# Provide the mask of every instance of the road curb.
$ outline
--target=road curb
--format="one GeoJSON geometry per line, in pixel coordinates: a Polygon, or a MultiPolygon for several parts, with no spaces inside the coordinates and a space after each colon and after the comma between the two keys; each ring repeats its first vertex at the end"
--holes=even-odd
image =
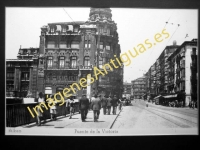
{"type": "Polygon", "coordinates": [[[109,129],[111,129],[115,121],[123,109],[123,106],[121,109],[113,120],[109,125],[109,129]]]}

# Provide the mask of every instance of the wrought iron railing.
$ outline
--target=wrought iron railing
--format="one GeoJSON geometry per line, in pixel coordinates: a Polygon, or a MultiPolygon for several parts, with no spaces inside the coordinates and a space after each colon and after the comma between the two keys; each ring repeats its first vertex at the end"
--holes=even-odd
{"type": "MultiPolygon", "coordinates": [[[[33,118],[27,108],[28,106],[32,111],[35,106],[39,104],[35,103],[32,103],[30,104],[7,104],[6,107],[6,127],[15,127],[23,125],[26,125],[37,121],[36,116],[34,112],[35,117],[33,118]]],[[[65,115],[65,109],[66,105],[64,104],[61,106],[57,106],[57,116],[61,116],[65,115]]],[[[50,110],[47,105],[48,110],[47,111],[44,107],[43,110],[43,115],[44,115],[46,119],[50,119],[50,110]]],[[[78,112],[79,110],[78,104],[80,103],[75,103],[75,112],[78,112]]],[[[66,113],[69,114],[69,112],[66,113]]]]}

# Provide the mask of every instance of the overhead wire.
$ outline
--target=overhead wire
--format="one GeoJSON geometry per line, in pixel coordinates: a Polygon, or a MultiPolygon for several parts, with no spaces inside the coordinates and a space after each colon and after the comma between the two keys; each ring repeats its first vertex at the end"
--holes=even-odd
{"type": "MultiPolygon", "coordinates": [[[[166,23],[165,21],[165,24],[163,28],[161,29],[165,29],[165,28],[167,25],[173,13],[172,13],[168,19],[166,23]]],[[[155,48],[155,46],[154,46],[150,53],[150,56],[151,56],[155,48]]],[[[148,62],[150,57],[149,57],[148,57],[146,62],[148,62]]],[[[147,69],[147,71],[148,71],[148,70],[147,69]]]]}
{"type": "Polygon", "coordinates": [[[63,9],[65,12],[70,18],[73,22],[75,24],[74,20],[73,20],[66,10],[63,8],[63,9]]]}

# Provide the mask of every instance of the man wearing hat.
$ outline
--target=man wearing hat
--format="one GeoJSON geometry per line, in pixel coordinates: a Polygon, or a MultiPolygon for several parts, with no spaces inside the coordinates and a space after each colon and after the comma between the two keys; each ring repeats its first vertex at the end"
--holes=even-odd
{"type": "Polygon", "coordinates": [[[111,103],[112,103],[113,111],[113,115],[116,115],[116,109],[119,102],[119,98],[118,100],[115,94],[114,97],[111,103]]]}
{"type": "Polygon", "coordinates": [[[89,99],[85,97],[87,96],[84,94],[83,93],[82,97],[79,102],[79,108],[81,112],[81,116],[82,122],[84,122],[86,118],[87,111],[89,108],[89,99]]]}
{"type": "Polygon", "coordinates": [[[99,121],[96,119],[99,119],[99,116],[101,107],[101,103],[100,99],[97,95],[96,93],[95,98],[95,99],[91,101],[91,107],[93,111],[94,115],[94,122],[95,122],[99,121]]]}

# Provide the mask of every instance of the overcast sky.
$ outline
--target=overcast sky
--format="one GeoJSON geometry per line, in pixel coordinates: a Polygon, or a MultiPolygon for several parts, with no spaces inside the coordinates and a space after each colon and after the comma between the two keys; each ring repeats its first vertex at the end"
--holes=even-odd
{"type": "MultiPolygon", "coordinates": [[[[124,68],[124,81],[130,82],[135,79],[142,76],[150,67],[156,60],[167,45],[171,45],[175,39],[177,41],[177,45],[181,45],[185,41],[189,41],[197,37],[198,29],[198,24],[197,15],[198,11],[194,9],[147,9],[125,8],[111,8],[112,12],[112,18],[117,24],[118,31],[119,37],[119,43],[121,47],[121,51],[122,53],[132,49],[147,39],[151,41],[156,33],[161,33],[164,27],[170,35],[170,37],[157,44],[140,55],[132,60],[131,65],[124,68]],[[166,24],[167,20],[170,23],[166,24]],[[178,28],[178,23],[180,25],[178,28]],[[188,37],[185,35],[188,34],[188,37]]],[[[6,59],[13,59],[17,58],[17,54],[20,47],[24,48],[35,47],[39,47],[40,28],[44,25],[55,22],[72,22],[71,18],[75,21],[84,21],[88,20],[89,16],[90,8],[64,8],[65,12],[62,7],[48,8],[37,8],[7,7],[6,10],[6,54],[6,59]],[[66,14],[68,13],[70,17],[66,14]]]]}

